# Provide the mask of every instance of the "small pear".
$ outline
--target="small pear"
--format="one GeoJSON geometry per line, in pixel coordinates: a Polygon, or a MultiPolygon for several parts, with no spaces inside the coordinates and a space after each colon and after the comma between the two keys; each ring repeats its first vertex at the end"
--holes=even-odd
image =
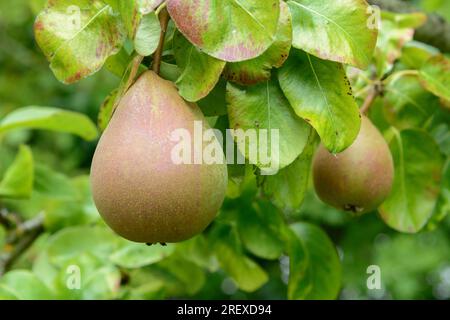
{"type": "Polygon", "coordinates": [[[330,205],[339,209],[352,212],[356,214],[362,214],[376,209],[388,196],[392,187],[394,172],[392,155],[386,142],[381,134],[368,118],[363,115],[360,132],[352,145],[341,153],[333,155],[320,144],[313,161],[313,179],[316,192],[321,200],[330,205]]]}
{"type": "Polygon", "coordinates": [[[227,168],[225,162],[210,164],[177,164],[173,158],[173,150],[179,142],[174,140],[171,135],[176,130],[186,130],[194,140],[194,121],[202,121],[203,129],[210,129],[201,112],[195,104],[187,103],[182,99],[173,83],[165,80],[152,71],[145,71],[122,99],[99,142],[93,158],[91,170],[91,181],[94,201],[102,217],[115,232],[125,238],[136,242],[155,243],[177,242],[188,239],[203,231],[215,217],[224,199],[227,185],[227,168]]]}

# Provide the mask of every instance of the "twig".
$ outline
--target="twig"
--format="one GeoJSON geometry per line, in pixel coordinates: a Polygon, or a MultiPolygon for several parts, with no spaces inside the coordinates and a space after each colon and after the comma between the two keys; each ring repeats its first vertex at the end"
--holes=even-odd
{"type": "Polygon", "coordinates": [[[144,58],[143,56],[137,55],[133,60],[130,73],[124,88],[124,93],[127,91],[134,82],[139,69],[141,63],[144,58]]]}
{"type": "Polygon", "coordinates": [[[26,234],[34,231],[42,227],[44,221],[44,217],[42,213],[40,213],[35,217],[22,223],[15,228],[8,236],[6,240],[8,244],[14,244],[18,242],[19,242],[20,238],[24,236],[26,234]]]}
{"type": "Polygon", "coordinates": [[[4,254],[0,256],[0,277],[9,270],[14,263],[33,243],[36,239],[44,230],[43,226],[44,218],[42,213],[34,218],[23,223],[17,226],[7,241],[8,245],[16,244],[11,251],[4,254]]]}
{"type": "Polygon", "coordinates": [[[137,56],[133,58],[132,62],[128,65],[118,90],[112,109],[112,114],[114,113],[123,97],[128,90],[134,82],[139,69],[141,63],[144,58],[143,56],[137,55],[137,56]],[[129,73],[127,81],[124,83],[124,78],[128,73],[128,69],[130,69],[130,73],[129,73]]]}
{"type": "Polygon", "coordinates": [[[366,114],[373,104],[377,97],[381,94],[383,90],[381,84],[377,82],[373,85],[362,106],[360,109],[360,113],[364,115],[365,114],[366,114]]]}
{"type": "Polygon", "coordinates": [[[159,41],[158,46],[153,57],[152,69],[155,73],[159,74],[162,57],[163,50],[168,23],[170,19],[170,17],[166,7],[162,8],[159,14],[159,18],[161,27],[161,32],[159,41]]]}
{"type": "Polygon", "coordinates": [[[2,224],[5,228],[9,229],[13,228],[21,223],[21,221],[19,217],[15,214],[10,212],[6,209],[1,209],[0,212],[0,224],[2,224]]]}

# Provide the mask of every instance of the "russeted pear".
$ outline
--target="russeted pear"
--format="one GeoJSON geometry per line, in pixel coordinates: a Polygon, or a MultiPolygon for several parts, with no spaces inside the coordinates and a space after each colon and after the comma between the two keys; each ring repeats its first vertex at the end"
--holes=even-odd
{"type": "Polygon", "coordinates": [[[227,170],[225,162],[218,164],[177,164],[172,157],[172,150],[178,142],[171,138],[171,134],[178,129],[186,129],[194,138],[194,121],[202,121],[204,131],[209,127],[197,105],[183,101],[173,83],[160,78],[154,71],[145,71],[123,97],[99,142],[93,158],[91,170],[91,181],[94,201],[101,215],[109,226],[119,235],[136,242],[155,243],[178,242],[189,238],[203,231],[216,215],[223,201],[227,185],[227,170]]]}
{"type": "Polygon", "coordinates": [[[374,210],[384,201],[391,191],[394,173],[392,156],[388,146],[381,134],[368,118],[363,115],[360,132],[352,145],[341,153],[334,155],[320,145],[315,155],[313,163],[313,177],[315,189],[319,197],[326,203],[339,209],[360,214],[374,210]]]}

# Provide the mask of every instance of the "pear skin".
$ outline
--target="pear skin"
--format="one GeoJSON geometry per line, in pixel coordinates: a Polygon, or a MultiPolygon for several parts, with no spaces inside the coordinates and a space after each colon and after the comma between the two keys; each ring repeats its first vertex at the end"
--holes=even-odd
{"type": "Polygon", "coordinates": [[[172,150],[180,142],[171,140],[171,134],[178,129],[186,129],[194,138],[194,121],[202,121],[204,131],[209,127],[201,112],[195,104],[187,103],[182,99],[173,83],[165,80],[152,71],[145,71],[123,97],[99,142],[93,158],[91,170],[91,182],[94,201],[105,222],[118,234],[127,239],[137,242],[154,243],[179,242],[190,238],[203,231],[215,217],[224,199],[227,185],[227,167],[224,161],[219,164],[175,164],[172,157],[172,150]]]}
{"type": "Polygon", "coordinates": [[[333,155],[320,144],[313,161],[313,179],[316,192],[322,201],[336,208],[358,214],[362,214],[376,209],[388,196],[392,188],[394,173],[393,159],[388,146],[381,134],[368,118],[363,115],[360,132],[352,145],[341,153],[333,155]]]}

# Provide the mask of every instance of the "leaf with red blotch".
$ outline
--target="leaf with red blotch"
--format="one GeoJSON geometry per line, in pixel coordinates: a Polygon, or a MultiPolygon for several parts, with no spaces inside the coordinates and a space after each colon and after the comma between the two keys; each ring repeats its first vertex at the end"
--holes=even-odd
{"type": "Polygon", "coordinates": [[[167,8],[176,26],[190,42],[208,54],[218,59],[231,62],[241,61],[254,58],[265,52],[275,40],[280,10],[280,0],[198,0],[194,1],[176,0],[167,0],[167,8]]]}
{"type": "Polygon", "coordinates": [[[108,57],[119,51],[125,39],[125,33],[122,23],[109,5],[99,0],[88,1],[84,0],[55,0],[48,3],[47,7],[37,16],[34,26],[36,41],[50,62],[50,66],[57,79],[67,84],[76,82],[98,71],[103,65],[108,57]]]}

